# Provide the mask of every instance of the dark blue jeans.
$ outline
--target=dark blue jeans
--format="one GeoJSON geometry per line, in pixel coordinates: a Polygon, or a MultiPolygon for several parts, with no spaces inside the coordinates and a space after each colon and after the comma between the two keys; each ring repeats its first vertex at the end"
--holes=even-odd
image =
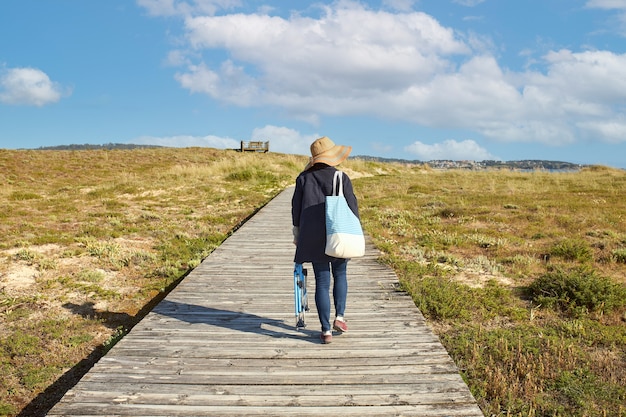
{"type": "Polygon", "coordinates": [[[315,293],[315,300],[322,331],[331,331],[330,312],[331,307],[330,298],[330,292],[331,272],[334,280],[333,285],[333,297],[336,316],[343,316],[345,312],[348,286],[347,281],[347,259],[337,259],[331,262],[312,263],[314,271],[316,284],[315,293]]]}

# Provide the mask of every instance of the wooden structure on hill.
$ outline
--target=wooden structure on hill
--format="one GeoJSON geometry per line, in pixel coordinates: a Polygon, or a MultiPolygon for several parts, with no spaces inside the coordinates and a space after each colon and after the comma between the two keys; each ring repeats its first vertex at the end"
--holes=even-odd
{"type": "Polygon", "coordinates": [[[269,141],[240,141],[240,152],[269,152],[269,141]]]}
{"type": "Polygon", "coordinates": [[[397,278],[392,270],[377,261],[378,251],[368,243],[365,257],[351,260],[348,267],[349,290],[346,314],[350,331],[341,335],[335,335],[331,344],[324,345],[319,342],[319,325],[313,301],[314,279],[309,284],[311,307],[305,330],[296,330],[293,302],[293,247],[291,234],[290,203],[293,192],[291,187],[280,194],[232,235],[194,270],[88,372],[49,412],[49,417],[92,416],[340,416],[344,417],[393,416],[443,417],[448,416],[483,417],[482,413],[455,365],[409,296],[399,290],[397,278]]]}

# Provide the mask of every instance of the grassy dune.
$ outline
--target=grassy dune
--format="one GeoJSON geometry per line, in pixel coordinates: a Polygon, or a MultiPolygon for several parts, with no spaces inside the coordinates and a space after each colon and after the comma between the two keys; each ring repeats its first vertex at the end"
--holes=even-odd
{"type": "Polygon", "coordinates": [[[0,151],[0,364],[0,415],[14,415],[64,373],[90,355],[97,357],[125,333],[151,301],[197,265],[245,219],[293,181],[306,162],[305,158],[271,154],[244,154],[228,151],[195,148],[191,149],[159,149],[68,151],[0,151]]]}
{"type": "Polygon", "coordinates": [[[365,227],[385,254],[382,259],[397,271],[402,284],[431,323],[462,372],[486,416],[626,416],[626,212],[626,172],[597,167],[573,173],[491,171],[487,172],[406,170],[401,175],[379,176],[358,180],[365,227]]]}
{"type": "MultiPolygon", "coordinates": [[[[349,160],[342,167],[352,177],[360,202],[363,225],[382,252],[381,261],[392,266],[455,360],[486,415],[537,416],[626,416],[626,233],[626,172],[599,167],[576,173],[436,171],[420,167],[349,160]]],[[[105,151],[0,151],[0,415],[15,415],[26,406],[32,416],[47,408],[91,362],[107,351],[158,298],[221,243],[233,229],[295,179],[307,158],[277,154],[246,154],[202,148],[156,149],[105,151]]]]}

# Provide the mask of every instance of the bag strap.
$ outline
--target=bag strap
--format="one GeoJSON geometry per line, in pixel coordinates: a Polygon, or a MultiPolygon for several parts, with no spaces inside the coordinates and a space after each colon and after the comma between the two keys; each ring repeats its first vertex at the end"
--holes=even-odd
{"type": "Polygon", "coordinates": [[[336,171],[333,178],[333,196],[343,196],[343,184],[342,179],[343,175],[342,171],[336,171]]]}

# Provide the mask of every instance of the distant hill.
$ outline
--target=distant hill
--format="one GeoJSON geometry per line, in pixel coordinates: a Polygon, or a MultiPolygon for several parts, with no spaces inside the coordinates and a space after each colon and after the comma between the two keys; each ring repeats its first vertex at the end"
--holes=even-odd
{"type": "MultiPolygon", "coordinates": [[[[586,165],[583,165],[560,161],[538,160],[498,161],[493,160],[477,161],[432,160],[428,161],[411,160],[368,156],[353,156],[350,158],[382,162],[391,162],[408,164],[425,165],[437,169],[464,169],[475,170],[499,168],[504,169],[529,170],[535,170],[539,169],[565,171],[578,170],[586,165]]],[[[96,150],[101,149],[110,150],[119,149],[156,148],[163,148],[163,146],[155,145],[121,144],[119,143],[109,143],[105,144],[76,144],[40,147],[36,150],[96,150]]]]}
{"type": "Polygon", "coordinates": [[[567,171],[580,170],[584,165],[560,161],[538,160],[498,161],[493,160],[477,161],[432,160],[428,161],[411,160],[375,157],[367,156],[355,156],[351,158],[382,162],[392,162],[409,164],[424,165],[437,169],[467,169],[471,170],[494,169],[535,170],[539,169],[550,170],[567,171]]]}
{"type": "Polygon", "coordinates": [[[121,149],[128,150],[126,149],[149,148],[162,148],[162,146],[154,145],[121,144],[119,143],[110,143],[106,144],[76,144],[64,145],[41,147],[35,149],[38,150],[93,150],[104,149],[106,150],[121,149]]]}

